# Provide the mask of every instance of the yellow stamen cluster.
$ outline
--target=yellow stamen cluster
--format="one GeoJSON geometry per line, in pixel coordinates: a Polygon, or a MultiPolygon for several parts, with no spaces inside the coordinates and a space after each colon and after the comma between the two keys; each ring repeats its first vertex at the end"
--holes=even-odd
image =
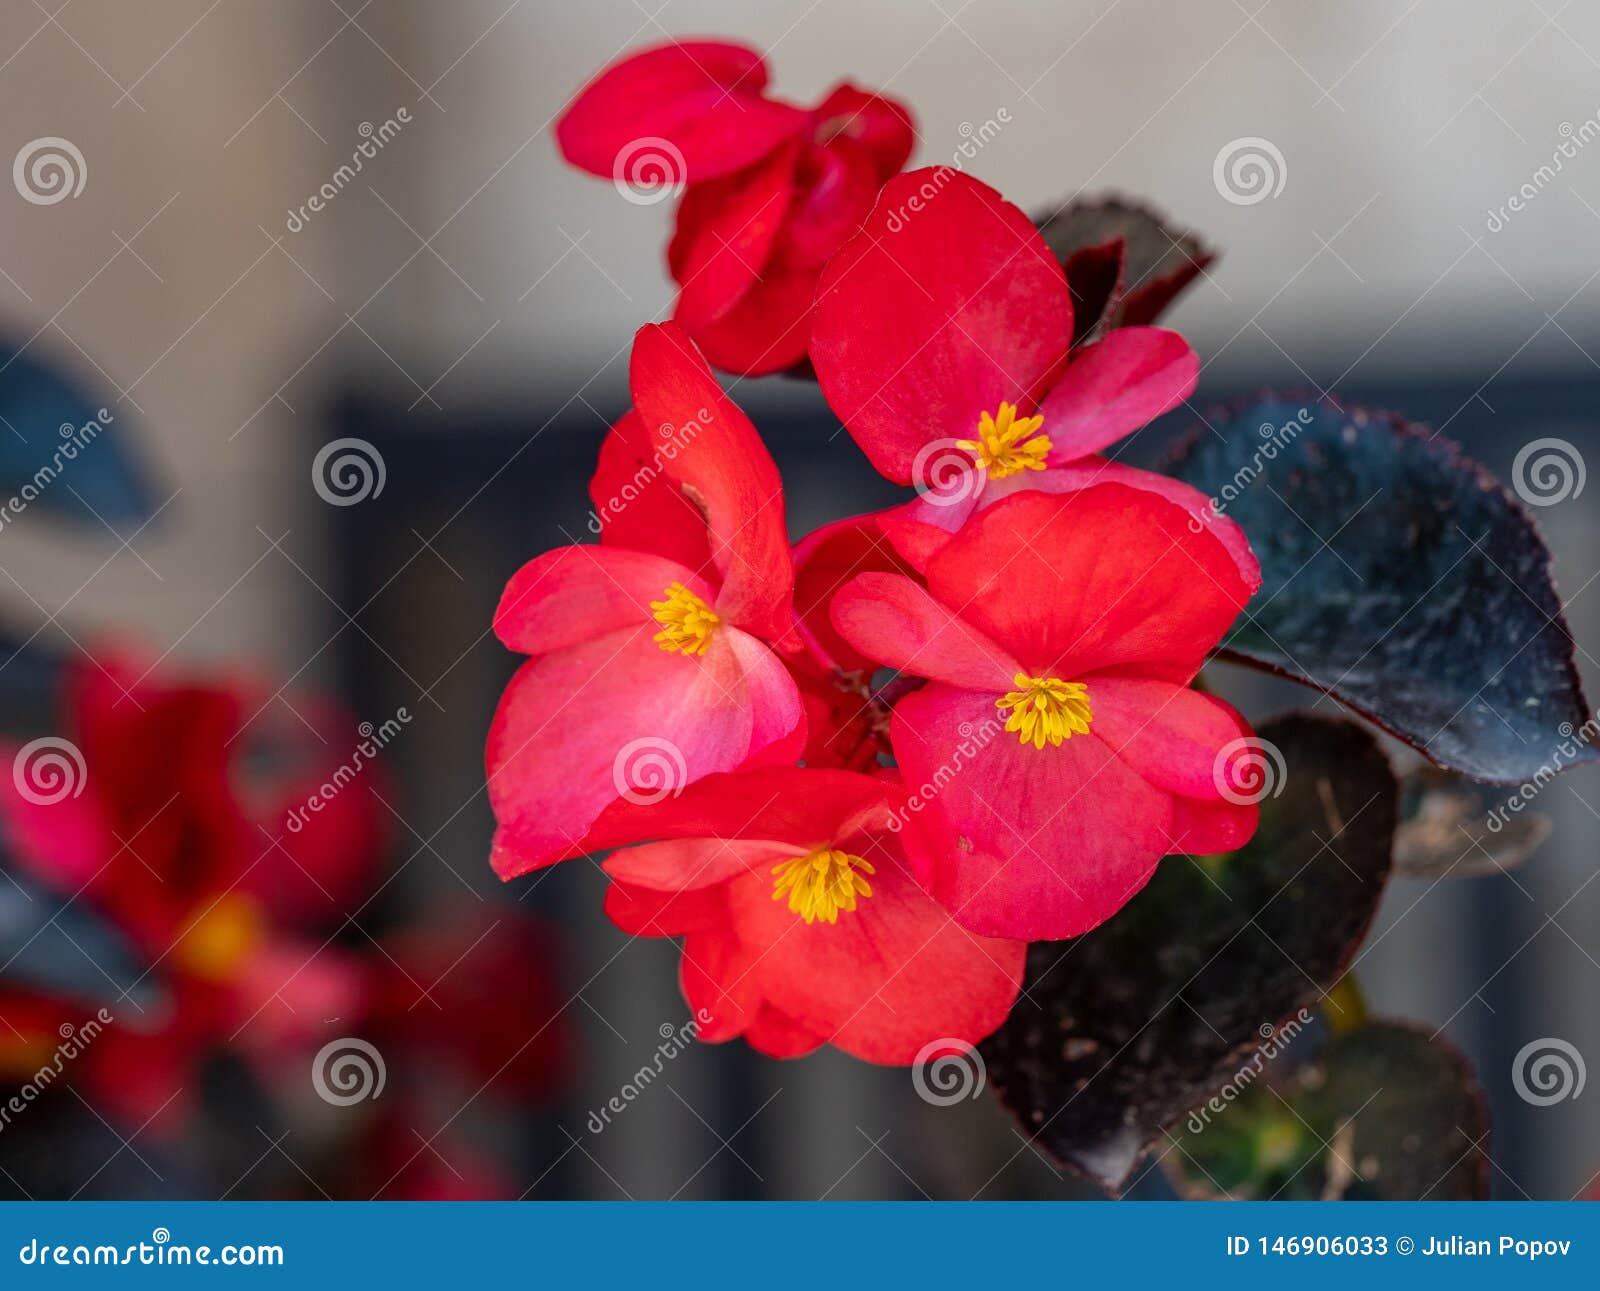
{"type": "Polygon", "coordinates": [[[855,912],[858,897],[864,900],[873,894],[865,875],[875,874],[875,868],[862,858],[832,848],[823,848],[805,856],[792,859],[773,868],[776,877],[772,900],[782,900],[787,896],[789,909],[809,925],[819,918],[831,924],[837,923],[840,910],[855,912]]]}
{"type": "Polygon", "coordinates": [[[1044,470],[1051,442],[1047,436],[1033,434],[1043,423],[1042,415],[1018,419],[1016,406],[1003,401],[996,415],[981,413],[977,440],[957,440],[957,446],[973,454],[979,466],[993,479],[997,480],[1027,470],[1044,470]]]}
{"type": "Polygon", "coordinates": [[[234,890],[197,912],[180,937],[173,954],[174,963],[190,975],[214,982],[232,981],[247,957],[259,947],[265,937],[266,921],[260,904],[252,897],[234,890]]]}
{"type": "Polygon", "coordinates": [[[1010,712],[1004,729],[1018,734],[1020,742],[1042,750],[1047,740],[1052,746],[1058,746],[1075,734],[1087,734],[1092,716],[1087,686],[1080,682],[1067,682],[1055,677],[1031,677],[1019,672],[1014,677],[1014,684],[1019,688],[996,701],[997,709],[1010,712]]]}
{"type": "Polygon", "coordinates": [[[672,582],[665,590],[662,600],[649,602],[654,618],[663,629],[652,638],[663,650],[691,655],[703,655],[720,621],[719,617],[705,601],[678,582],[672,582]]]}

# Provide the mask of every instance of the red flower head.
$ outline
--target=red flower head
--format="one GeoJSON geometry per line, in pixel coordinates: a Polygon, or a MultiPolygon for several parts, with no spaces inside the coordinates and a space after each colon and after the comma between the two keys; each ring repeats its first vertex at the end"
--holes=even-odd
{"type": "Polygon", "coordinates": [[[290,835],[285,822],[311,785],[330,777],[346,751],[330,740],[310,764],[303,751],[277,740],[271,752],[296,770],[274,784],[250,775],[246,690],[214,681],[169,684],[152,679],[127,658],[75,666],[64,687],[71,742],[59,742],[76,757],[72,792],[38,793],[16,752],[16,774],[1,781],[0,806],[18,863],[51,889],[84,900],[124,932],[171,997],[162,1010],[142,1014],[132,996],[110,1008],[116,1020],[84,1053],[84,1078],[99,1105],[137,1125],[161,1116],[155,1130],[175,1130],[201,1085],[191,1067],[220,1044],[234,1043],[266,1065],[295,1060],[292,1045],[310,1043],[323,1018],[351,1012],[365,987],[363,973],[347,953],[304,935],[308,927],[341,922],[349,899],[370,878],[381,838],[368,763],[341,786],[344,804],[290,835]]]}
{"type": "Polygon", "coordinates": [[[674,315],[718,368],[751,375],[780,371],[798,365],[806,355],[811,306],[821,268],[870,211],[881,184],[903,167],[915,140],[911,116],[901,104],[840,83],[809,111],[766,97],[767,68],[758,51],[727,43],[672,43],[629,56],[604,71],[579,94],[557,125],[557,142],[569,163],[613,181],[636,202],[686,186],[667,260],[681,289],[674,315]]]}
{"type": "Polygon", "coordinates": [[[628,832],[631,815],[706,775],[754,764],[794,762],[805,740],[802,706],[794,681],[767,644],[791,631],[793,580],[778,472],[751,424],[726,396],[679,327],[647,325],[636,336],[630,370],[635,409],[618,424],[604,448],[592,489],[602,544],[559,548],[530,561],[509,581],[496,614],[495,630],[506,646],[532,656],[506,687],[486,747],[490,800],[499,823],[493,861],[502,878],[639,837],[628,832]]]}
{"type": "Polygon", "coordinates": [[[1244,720],[1228,704],[1184,687],[1250,596],[1233,558],[1213,533],[1195,531],[1183,509],[1146,490],[1104,483],[1064,497],[1029,492],[1005,499],[977,514],[927,562],[925,586],[901,574],[862,573],[833,599],[833,619],[844,637],[868,656],[929,681],[894,707],[890,738],[904,780],[918,807],[903,835],[908,856],[931,893],[969,929],[992,936],[1055,940],[1079,934],[1103,922],[1134,895],[1168,853],[1211,854],[1240,846],[1255,832],[1256,808],[1234,779],[1227,748],[1250,735],[1244,720]]]}
{"type": "Polygon", "coordinates": [[[612,853],[604,865],[613,880],[605,909],[623,930],[642,936],[684,936],[681,982],[703,1040],[722,1041],[742,1034],[753,1047],[774,1057],[799,1057],[828,1042],[868,1062],[910,1065],[931,1042],[974,1045],[1002,1023],[1019,991],[1026,948],[1022,942],[975,936],[954,922],[922,888],[902,853],[898,833],[909,813],[903,795],[891,781],[846,772],[789,768],[711,778],[655,811],[651,831],[667,840],[612,853]]]}
{"type": "Polygon", "coordinates": [[[974,512],[1020,489],[1067,492],[1111,480],[1163,494],[1218,534],[1252,589],[1260,584],[1259,568],[1238,525],[1215,514],[1206,497],[1183,483],[1101,460],[1092,455],[1182,402],[1195,388],[1197,357],[1180,335],[1160,328],[1124,326],[1068,358],[1073,332],[1073,305],[1064,271],[1025,214],[987,186],[947,166],[910,172],[889,181],[861,230],[829,263],[818,291],[811,354],[825,397],[878,470],[895,482],[916,484],[927,492],[886,521],[886,533],[905,554],[920,563],[974,512]]]}

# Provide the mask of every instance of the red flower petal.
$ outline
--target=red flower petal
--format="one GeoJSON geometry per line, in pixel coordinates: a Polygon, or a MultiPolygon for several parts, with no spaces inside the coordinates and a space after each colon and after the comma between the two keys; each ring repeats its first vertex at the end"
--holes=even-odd
{"type": "Polygon", "coordinates": [[[823,147],[807,147],[800,155],[793,200],[772,254],[775,270],[809,270],[817,274],[848,237],[855,233],[872,208],[881,184],[869,154],[850,140],[841,138],[823,147]]]}
{"type": "Polygon", "coordinates": [[[868,514],[848,518],[820,527],[796,544],[792,555],[795,571],[795,609],[798,632],[812,658],[824,668],[839,668],[849,671],[870,667],[872,661],[848,644],[833,626],[829,610],[835,594],[856,574],[868,572],[914,573],[910,566],[900,558],[883,535],[878,514],[868,514]]]}
{"type": "Polygon", "coordinates": [[[903,168],[915,144],[915,127],[911,112],[898,100],[864,91],[848,82],[841,82],[812,110],[813,136],[823,143],[835,138],[847,139],[861,147],[871,157],[880,182],[886,181],[903,168]]]}
{"type": "Polygon", "coordinates": [[[679,972],[681,988],[697,1024],[697,1038],[709,1042],[727,1041],[741,1034],[761,1008],[761,994],[750,969],[755,954],[742,944],[730,928],[690,933],[684,940],[679,972]]]}
{"type": "Polygon", "coordinates": [[[489,794],[500,828],[494,861],[503,878],[602,846],[588,835],[603,811],[616,803],[621,817],[710,773],[733,770],[764,748],[761,742],[786,720],[791,731],[803,718],[798,691],[778,660],[766,649],[747,653],[731,645],[739,630],[726,625],[718,629],[704,655],[696,657],[662,651],[643,628],[617,631],[527,662],[508,685],[492,724],[486,752],[489,794]],[[777,714],[753,715],[757,695],[764,710],[781,703],[777,714]]]}
{"type": "Polygon", "coordinates": [[[729,899],[740,941],[758,950],[751,971],[765,999],[846,1052],[870,1062],[907,1066],[930,1041],[945,1037],[975,1045],[1003,1022],[1019,992],[1026,947],[1022,942],[975,937],[961,927],[922,890],[895,849],[878,846],[864,856],[874,865],[871,896],[860,900],[854,912],[842,912],[837,923],[804,924],[783,902],[773,900],[770,880],[744,879],[729,886],[729,899]]]}
{"type": "Polygon", "coordinates": [[[637,936],[663,937],[715,930],[726,926],[729,918],[725,893],[720,886],[688,889],[680,892],[668,892],[616,882],[608,887],[604,901],[604,912],[622,932],[637,936]]]}
{"type": "Polygon", "coordinates": [[[1248,600],[1249,593],[1225,547],[1209,532],[1194,533],[1183,510],[1153,493],[1119,484],[1103,484],[1058,498],[1026,491],[979,512],[927,565],[928,590],[947,606],[960,606],[966,621],[1015,654],[1030,675],[1070,678],[1119,665],[1140,664],[1175,681],[1187,681],[1248,600]]]}
{"type": "Polygon", "coordinates": [[[630,380],[634,403],[644,425],[675,428],[669,438],[679,446],[662,470],[704,510],[713,559],[723,576],[715,606],[719,614],[756,635],[772,640],[787,632],[791,618],[792,576],[781,485],[775,465],[751,423],[722,391],[702,357],[675,323],[641,327],[633,345],[630,380]]]}
{"type": "Polygon", "coordinates": [[[594,640],[597,636],[623,629],[655,628],[650,602],[661,600],[668,586],[677,581],[708,602],[715,601],[715,588],[678,563],[646,552],[607,547],[573,546],[546,552],[525,564],[507,583],[494,616],[494,630],[503,644],[520,653],[537,655],[594,640]]]}
{"type": "Polygon", "coordinates": [[[810,337],[812,305],[818,279],[814,269],[795,272],[778,272],[757,282],[732,308],[719,319],[694,332],[693,337],[710,363],[720,370],[741,375],[757,376],[786,371],[805,361],[810,337]]]}
{"type": "Polygon", "coordinates": [[[1045,417],[1041,432],[1050,438],[1049,464],[1060,465],[1095,452],[1179,405],[1195,390],[1199,360],[1185,340],[1175,332],[1154,328],[1121,328],[1077,352],[1038,410],[1045,417]]]}
{"type": "Polygon", "coordinates": [[[888,182],[862,230],[828,264],[819,287],[811,353],[825,397],[880,472],[899,483],[911,483],[918,452],[931,441],[972,436],[983,412],[994,413],[1003,399],[1029,407],[1054,382],[1071,342],[1072,310],[1064,273],[1025,214],[988,187],[946,166],[909,172],[888,182]]]}
{"type": "Polygon", "coordinates": [[[1220,797],[1227,778],[1219,780],[1216,768],[1217,754],[1226,744],[1249,735],[1251,730],[1235,709],[1219,699],[1163,681],[1092,674],[1087,680],[1092,717],[1091,731],[1142,777],[1158,787],[1195,799],[1212,800],[1220,797]]]}
{"type": "Polygon", "coordinates": [[[994,706],[996,696],[934,684],[905,698],[895,708],[891,738],[914,808],[903,836],[906,849],[932,894],[967,929],[990,936],[1053,940],[1079,935],[1109,918],[1147,882],[1169,847],[1173,812],[1171,795],[1148,784],[1093,734],[1075,735],[1060,745],[1036,749],[1004,731],[994,706]]]}
{"type": "Polygon", "coordinates": [[[972,689],[1008,690],[1020,666],[1010,653],[932,597],[924,587],[901,574],[859,574],[834,597],[832,615],[839,632],[867,657],[905,672],[972,689]]]}
{"type": "Polygon", "coordinates": [[[769,1004],[763,1004],[744,1032],[744,1039],[756,1050],[771,1057],[783,1059],[806,1056],[827,1042],[825,1037],[811,1031],[769,1004]]]}
{"type": "Polygon", "coordinates": [[[707,575],[714,573],[704,515],[678,484],[663,471],[669,456],[682,447],[674,426],[647,427],[632,409],[619,420],[602,443],[597,468],[588,488],[594,506],[589,527],[605,545],[651,552],[707,575]]]}
{"type": "Polygon", "coordinates": [[[784,145],[744,172],[690,189],[679,208],[676,232],[669,251],[669,263],[681,289],[674,310],[674,319],[692,333],[712,323],[733,308],[761,276],[784,224],[795,189],[795,166],[799,145],[784,145]]]}
{"type": "Polygon", "coordinates": [[[1254,802],[1200,801],[1179,796],[1173,799],[1174,807],[1170,853],[1204,856],[1230,852],[1244,846],[1255,835],[1260,810],[1254,802]]]}
{"type": "Polygon", "coordinates": [[[730,173],[755,161],[806,126],[806,113],[763,96],[768,73],[762,56],[751,48],[722,42],[672,42],[635,53],[606,68],[577,95],[554,127],[559,147],[568,162],[600,177],[630,179],[630,162],[643,166],[646,154],[660,159],[663,170],[631,177],[634,184],[698,182],[730,173]]]}

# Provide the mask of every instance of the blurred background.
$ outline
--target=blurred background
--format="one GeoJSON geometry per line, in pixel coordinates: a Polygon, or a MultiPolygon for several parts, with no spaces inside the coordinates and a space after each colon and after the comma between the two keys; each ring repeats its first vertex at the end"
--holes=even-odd
{"type": "MultiPolygon", "coordinates": [[[[242,863],[259,909],[216,916],[184,969],[207,986],[192,998],[140,967],[140,939],[195,923],[124,892],[128,972],[93,973],[73,912],[38,889],[15,825],[5,863],[17,928],[41,970],[109,981],[111,1013],[205,1012],[181,1059],[166,1045],[114,1061],[102,1035],[0,1133],[0,1196],[992,1197],[1088,1195],[1032,1151],[988,1098],[942,1110],[913,1097],[905,1072],[870,1069],[832,1052],[781,1065],[734,1046],[691,1048],[601,1133],[588,1122],[686,1018],[670,944],[627,940],[600,915],[601,873],[586,861],[502,886],[489,874],[481,740],[513,661],[487,630],[502,582],[537,551],[586,535],[585,481],[601,436],[626,404],[626,349],[636,326],[672,308],[663,261],[671,204],[642,208],[559,162],[549,128],[571,93],[618,54],[674,36],[720,34],[768,50],[776,94],[810,102],[844,76],[911,104],[921,136],[912,164],[946,163],[984,122],[1002,125],[966,168],[1032,211],[1085,191],[1140,195],[1216,245],[1222,256],[1169,319],[1202,355],[1201,403],[1276,384],[1391,406],[1442,429],[1504,477],[1518,448],[1544,435],[1600,450],[1600,10],[1555,0],[1318,4],[1305,0],[1102,0],[1041,6],[1020,0],[817,0],[813,3],[285,0],[36,0],[0,10],[0,155],[56,138],[82,155],[82,191],[48,204],[0,190],[0,348],[17,363],[46,362],[96,395],[156,518],[128,519],[86,497],[6,522],[0,537],[0,594],[18,742],[132,706],[200,729],[257,784],[242,863]],[[355,1036],[379,1050],[389,1087],[357,1108],[318,1095],[305,1071],[324,1043],[355,1036]],[[384,487],[359,506],[328,506],[311,482],[318,449],[352,435],[379,447],[384,487]],[[1246,206],[1225,199],[1212,177],[1219,150],[1245,136],[1268,139],[1284,159],[1282,192],[1246,206]],[[359,775],[284,862],[262,826],[354,758],[359,775]],[[264,917],[280,932],[276,977],[222,990],[217,964],[258,963],[264,917]],[[369,139],[382,144],[320,212],[304,204],[369,139]],[[45,648],[79,656],[71,667],[28,671],[45,648]]],[[[1553,1036],[1600,1056],[1600,886],[1593,886],[1600,783],[1591,767],[1559,779],[1539,800],[1555,830],[1516,876],[1394,884],[1358,968],[1374,1010],[1441,1028],[1475,1060],[1495,1108],[1495,1195],[1565,1198],[1588,1189],[1600,1164],[1600,1094],[1535,1109],[1511,1090],[1511,1058],[1531,1039],[1553,1036]]],[[[796,531],[891,499],[806,382],[732,381],[783,467],[796,531]]],[[[1596,493],[1539,512],[1579,646],[1600,643],[1596,493]]],[[[39,1066],[32,983],[5,1007],[19,1072],[39,1066]]],[[[1254,714],[1313,701],[1305,692],[1233,675],[1226,690],[1254,714]]],[[[128,771],[135,796],[178,772],[154,735],[128,771]]],[[[1135,458],[1150,460],[1183,419],[1142,432],[1135,458]]],[[[1135,1195],[1168,1195],[1152,1173],[1135,1195]]]]}

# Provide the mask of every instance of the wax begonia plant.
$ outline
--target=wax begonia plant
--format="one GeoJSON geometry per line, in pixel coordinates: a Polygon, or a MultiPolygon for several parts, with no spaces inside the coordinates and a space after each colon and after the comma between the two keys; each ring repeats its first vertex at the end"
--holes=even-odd
{"type": "MultiPolygon", "coordinates": [[[[844,83],[810,111],[771,98],[758,51],[709,41],[671,42],[621,59],[574,96],[555,129],[565,159],[616,184],[630,200],[683,190],[667,264],[677,288],[674,325],[646,325],[635,339],[629,409],[604,439],[590,489],[600,542],[538,555],[509,583],[494,625],[505,643],[531,657],[507,688],[488,740],[489,795],[498,823],[493,862],[502,877],[607,849],[605,910],[626,934],[682,937],[681,984],[708,1041],[742,1038],[767,1055],[793,1059],[827,1044],[877,1064],[913,1065],[955,1048],[982,1064],[1029,1138],[1115,1192],[1150,1145],[1214,1096],[1263,1037],[1318,1008],[1329,1045],[1303,1044],[1308,1083],[1390,1061],[1388,1105],[1430,1098],[1456,1121],[1396,1169],[1387,1121],[1356,1130],[1373,1172],[1342,1195],[1403,1195],[1436,1159],[1453,1195],[1479,1195],[1488,1124],[1468,1067],[1443,1040],[1368,1021],[1348,970],[1383,892],[1404,800],[1386,756],[1357,718],[1285,718],[1260,728],[1211,691],[1216,658],[1258,666],[1313,686],[1451,770],[1509,783],[1532,773],[1588,715],[1543,543],[1508,491],[1438,436],[1334,399],[1267,394],[1224,409],[1193,409],[1198,356],[1158,319],[1216,260],[1200,238],[1126,198],[1080,197],[1034,219],[955,164],[903,171],[915,140],[908,110],[844,83]],[[776,371],[814,377],[827,406],[881,476],[915,491],[885,510],[833,520],[789,543],[781,483],[756,431],[710,374],[713,366],[742,377],[776,371]],[[1151,471],[1131,461],[1149,423],[1184,407],[1201,423],[1151,471]],[[1492,644],[1469,627],[1485,599],[1497,607],[1492,644]],[[654,149],[655,185],[642,187],[639,159],[654,149]]],[[[1294,1159],[1334,1189],[1325,1136],[1294,1159]]],[[[1363,1115],[1306,1095],[1308,1117],[1363,1115]]]]}

